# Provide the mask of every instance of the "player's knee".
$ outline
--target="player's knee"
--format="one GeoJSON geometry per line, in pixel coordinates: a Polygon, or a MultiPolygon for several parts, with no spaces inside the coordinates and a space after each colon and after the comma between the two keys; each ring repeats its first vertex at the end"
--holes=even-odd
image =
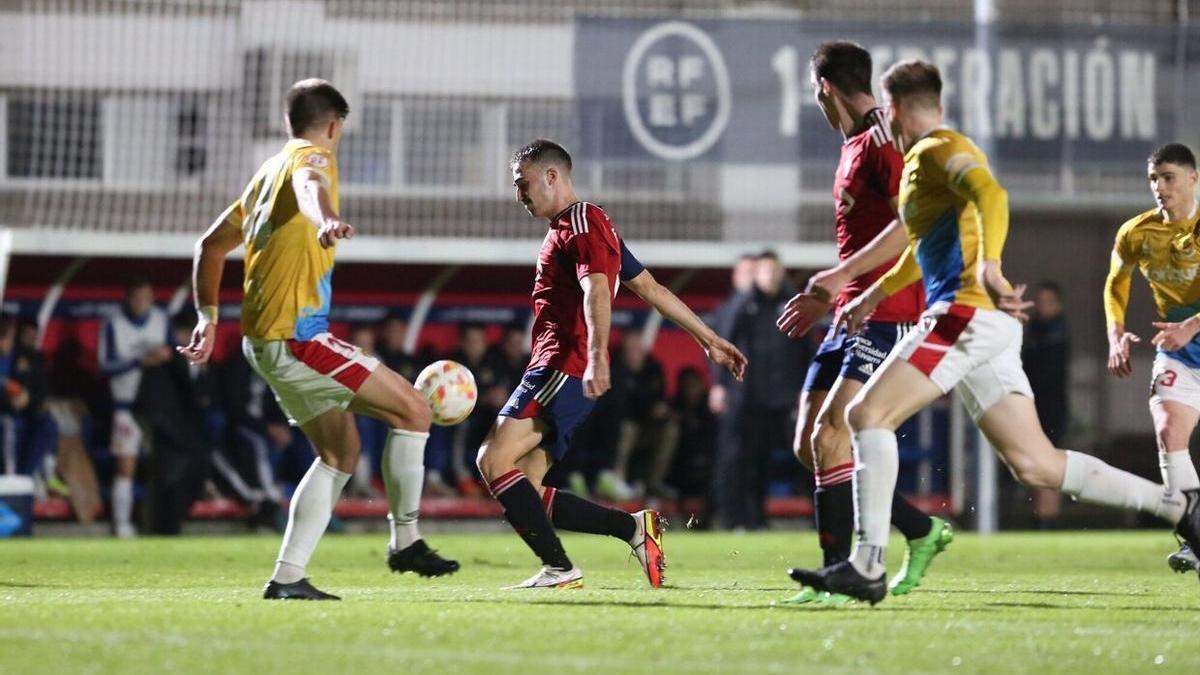
{"type": "Polygon", "coordinates": [[[501,475],[506,471],[512,468],[511,463],[504,462],[490,444],[486,443],[480,447],[476,457],[476,465],[479,470],[481,475],[486,481],[490,482],[501,475]]]}
{"type": "Polygon", "coordinates": [[[863,398],[856,398],[847,408],[844,420],[851,431],[860,431],[866,429],[878,428],[884,426],[885,417],[882,410],[863,398]]]}
{"type": "Polygon", "coordinates": [[[404,426],[411,431],[427,432],[432,424],[432,411],[428,402],[422,394],[414,388],[409,387],[404,396],[404,426]]]}
{"type": "Polygon", "coordinates": [[[1156,440],[1159,452],[1169,452],[1183,448],[1187,448],[1190,438],[1190,433],[1181,433],[1168,424],[1156,430],[1156,440]]]}
{"type": "Polygon", "coordinates": [[[825,421],[820,421],[815,428],[813,436],[813,443],[816,466],[821,469],[835,467],[850,461],[850,446],[847,430],[842,426],[835,426],[825,421]]]}
{"type": "Polygon", "coordinates": [[[1015,453],[1008,455],[1007,460],[1011,474],[1022,485],[1033,488],[1058,488],[1059,486],[1046,462],[1041,460],[1038,455],[1030,453],[1015,453]]]}

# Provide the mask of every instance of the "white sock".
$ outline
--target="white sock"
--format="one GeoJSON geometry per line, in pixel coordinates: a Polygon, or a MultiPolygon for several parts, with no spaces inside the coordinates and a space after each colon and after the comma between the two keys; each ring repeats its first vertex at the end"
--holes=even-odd
{"type": "Polygon", "coordinates": [[[351,475],[337,470],[317,458],[298,485],[292,497],[289,510],[289,518],[272,580],[282,583],[293,583],[304,578],[307,564],[330,520],[334,506],[351,475]]]}
{"type": "Polygon", "coordinates": [[[1200,488],[1200,479],[1188,449],[1184,449],[1159,453],[1159,463],[1164,486],[1168,492],[1177,493],[1182,491],[1200,488]]]}
{"type": "Polygon", "coordinates": [[[856,507],[855,514],[858,539],[851,560],[860,573],[875,579],[886,572],[885,556],[890,531],[891,507],[897,478],[899,461],[897,440],[894,432],[887,429],[867,429],[853,433],[853,445],[857,464],[852,483],[856,507]]]}
{"type": "Polygon", "coordinates": [[[382,461],[382,471],[387,493],[391,534],[389,546],[393,551],[406,548],[421,538],[417,526],[425,472],[424,465],[424,454],[428,433],[393,428],[386,441],[382,461]]]}
{"type": "Polygon", "coordinates": [[[133,478],[117,475],[113,480],[111,497],[113,522],[118,528],[125,527],[132,527],[131,517],[133,504],[133,478]]]}
{"type": "Polygon", "coordinates": [[[1111,466],[1092,455],[1066,450],[1066,466],[1061,491],[1082,501],[1151,513],[1174,524],[1182,517],[1185,503],[1181,495],[1167,492],[1163,485],[1155,484],[1140,477],[1111,466]]]}

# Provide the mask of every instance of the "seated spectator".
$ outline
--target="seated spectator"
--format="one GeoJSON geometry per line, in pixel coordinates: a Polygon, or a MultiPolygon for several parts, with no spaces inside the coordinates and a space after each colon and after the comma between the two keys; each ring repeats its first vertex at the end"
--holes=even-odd
{"type": "Polygon", "coordinates": [[[89,431],[94,422],[93,406],[98,406],[105,396],[102,385],[84,363],[86,354],[77,332],[77,324],[68,321],[49,362],[49,395],[46,402],[46,409],[53,418],[58,429],[58,443],[56,461],[57,472],[65,483],[66,493],[78,522],[85,523],[93,522],[102,503],[95,467],[87,449],[91,443],[89,431]]]}
{"type": "Polygon", "coordinates": [[[665,396],[665,379],[662,366],[648,351],[640,331],[629,330],[622,334],[617,352],[612,361],[612,386],[618,399],[622,402],[620,428],[615,459],[612,469],[614,482],[627,485],[635,478],[645,487],[634,492],[644,492],[647,496],[675,499],[677,493],[665,481],[673,460],[679,431],[675,415],[665,396]],[[639,460],[638,466],[630,466],[635,457],[639,460]]]}
{"type": "Polygon", "coordinates": [[[135,537],[137,532],[132,519],[134,500],[134,479],[142,447],[143,433],[132,413],[144,369],[162,366],[170,361],[174,353],[170,346],[170,323],[165,312],[154,305],[153,290],[148,280],[139,277],[131,280],[127,286],[125,300],[117,311],[109,315],[102,323],[99,337],[98,354],[101,371],[108,376],[113,405],[111,451],[117,462],[112,485],[111,508],[115,535],[122,538],[135,537]]]}
{"type": "Polygon", "coordinates": [[[668,481],[684,498],[699,498],[704,500],[704,514],[700,517],[701,522],[707,522],[708,504],[715,462],[717,422],[707,403],[708,393],[702,373],[693,367],[686,367],[679,372],[673,406],[679,429],[675,458],[668,481]]]}
{"type": "Polygon", "coordinates": [[[500,343],[491,348],[493,358],[502,372],[499,379],[501,388],[507,393],[511,393],[520,382],[529,362],[530,352],[530,338],[525,326],[515,323],[506,326],[500,343]]]}
{"type": "Polygon", "coordinates": [[[459,329],[459,347],[447,358],[462,364],[472,371],[478,391],[477,403],[467,420],[454,427],[451,460],[451,469],[454,474],[455,485],[460,495],[476,497],[483,495],[475,467],[474,454],[482,443],[511,390],[505,388],[504,378],[507,368],[496,352],[489,349],[483,325],[469,322],[461,325],[459,329]]]}
{"type": "Polygon", "coordinates": [[[0,316],[0,444],[3,450],[4,472],[38,476],[44,482],[46,461],[51,458],[57,443],[57,427],[53,419],[45,410],[44,401],[49,387],[44,359],[39,351],[18,343],[16,321],[12,316],[0,316]]]}
{"type": "Polygon", "coordinates": [[[378,358],[387,366],[410,382],[414,382],[422,365],[418,359],[404,349],[408,333],[408,325],[406,320],[398,314],[390,314],[383,322],[379,330],[379,340],[376,351],[378,358]]]}
{"type": "MultiPolygon", "coordinates": [[[[274,456],[278,451],[270,433],[271,411],[277,410],[277,405],[266,383],[251,367],[246,359],[237,354],[216,366],[218,397],[224,420],[220,443],[212,455],[215,476],[222,487],[250,510],[249,526],[280,530],[285,523],[280,505],[284,495],[276,478],[274,456]]],[[[288,438],[281,448],[291,443],[291,434],[284,419],[279,419],[288,438]]]]}

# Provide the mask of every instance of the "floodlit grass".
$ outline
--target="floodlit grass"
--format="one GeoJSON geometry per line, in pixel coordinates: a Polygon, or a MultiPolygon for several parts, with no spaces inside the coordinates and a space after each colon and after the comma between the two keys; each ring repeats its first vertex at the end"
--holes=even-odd
{"type": "MultiPolygon", "coordinates": [[[[872,672],[1035,673],[1200,672],[1200,586],[1195,575],[1172,575],[1163,561],[1173,542],[1166,532],[1017,534],[980,538],[963,535],[933,565],[925,585],[908,597],[890,598],[878,606],[808,609],[773,605],[796,590],[784,572],[792,564],[814,565],[818,558],[812,532],[735,535],[667,532],[668,589],[649,589],[623,543],[573,534],[563,537],[570,554],[585,571],[586,589],[573,591],[500,591],[536,571],[536,561],[513,534],[432,535],[431,544],[464,564],[460,574],[432,581],[387,573],[381,536],[327,536],[309,569],[316,586],[346,598],[340,603],[265,602],[258,597],[278,547],[276,537],[212,537],[137,540],[13,540],[0,543],[0,672],[211,673],[607,672],[862,673],[872,672]]],[[[892,568],[899,566],[900,541],[893,541],[892,568]]]]}

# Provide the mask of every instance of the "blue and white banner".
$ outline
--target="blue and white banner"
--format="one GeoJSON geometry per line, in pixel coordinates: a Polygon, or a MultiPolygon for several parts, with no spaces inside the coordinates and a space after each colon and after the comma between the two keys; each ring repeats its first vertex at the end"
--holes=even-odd
{"type": "Polygon", "coordinates": [[[1200,102],[1200,49],[1187,44],[1188,33],[1200,38],[1200,31],[1157,27],[995,25],[988,27],[954,23],[872,23],[757,20],[664,21],[582,17],[576,23],[575,62],[583,152],[596,159],[656,158],[666,161],[700,160],[741,163],[831,162],[841,139],[831,131],[813,100],[808,59],[821,41],[852,39],[872,51],[877,75],[898,60],[917,57],[932,61],[942,70],[947,124],[968,134],[991,152],[996,162],[1082,165],[1138,160],[1162,142],[1194,139],[1197,114],[1190,109],[1200,102]]]}

